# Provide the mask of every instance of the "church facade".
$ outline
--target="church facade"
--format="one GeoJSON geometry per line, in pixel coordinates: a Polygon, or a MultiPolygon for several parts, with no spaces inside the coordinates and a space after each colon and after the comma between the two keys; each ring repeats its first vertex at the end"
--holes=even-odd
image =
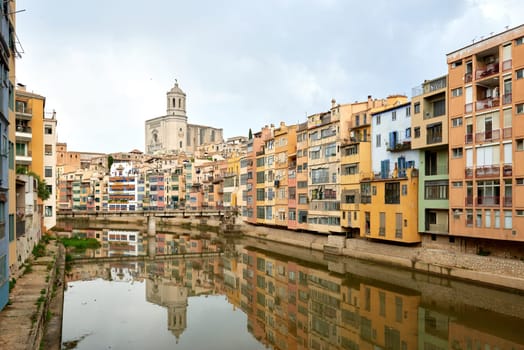
{"type": "Polygon", "coordinates": [[[166,115],[147,120],[145,123],[145,153],[150,154],[184,153],[189,154],[193,154],[199,146],[206,144],[219,143],[223,142],[223,129],[200,125],[188,124],[188,118],[186,112],[186,94],[179,86],[177,81],[174,86],[171,90],[167,92],[167,104],[166,115]]]}

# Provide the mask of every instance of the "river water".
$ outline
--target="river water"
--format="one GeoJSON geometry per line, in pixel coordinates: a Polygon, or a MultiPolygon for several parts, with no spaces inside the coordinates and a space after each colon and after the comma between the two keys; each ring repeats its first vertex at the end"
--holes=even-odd
{"type": "Polygon", "coordinates": [[[428,275],[352,259],[326,256],[321,253],[260,240],[224,238],[215,234],[184,231],[157,234],[154,238],[142,235],[140,230],[122,229],[75,229],[65,234],[97,238],[103,244],[99,250],[71,253],[77,257],[90,256],[91,262],[74,264],[67,274],[67,286],[64,303],[62,349],[388,349],[475,349],[483,350],[506,349],[524,349],[524,295],[517,293],[428,275]],[[185,257],[168,255],[184,253],[185,257]],[[201,253],[210,255],[205,257],[195,256],[201,253]]]}

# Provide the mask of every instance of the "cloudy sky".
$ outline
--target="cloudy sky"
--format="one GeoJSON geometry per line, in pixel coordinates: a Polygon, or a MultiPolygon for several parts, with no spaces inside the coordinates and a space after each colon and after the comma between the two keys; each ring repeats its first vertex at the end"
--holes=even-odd
{"type": "Polygon", "coordinates": [[[17,15],[17,34],[25,53],[17,60],[16,81],[26,85],[28,90],[46,96],[46,110],[57,112],[59,141],[68,143],[69,150],[105,152],[129,151],[136,148],[144,150],[144,121],[165,114],[166,93],[177,78],[182,89],[186,91],[189,122],[223,128],[225,137],[248,135],[249,127],[255,132],[266,124],[284,121],[289,124],[305,121],[305,115],[327,110],[333,97],[341,104],[366,99],[368,94],[379,99],[393,93],[411,94],[411,89],[425,80],[446,74],[445,55],[476,40],[521,24],[524,2],[517,0],[367,0],[244,0],[204,1],[154,0],[148,1],[116,0],[73,1],[69,0],[17,0],[17,8],[22,11],[17,15]]]}

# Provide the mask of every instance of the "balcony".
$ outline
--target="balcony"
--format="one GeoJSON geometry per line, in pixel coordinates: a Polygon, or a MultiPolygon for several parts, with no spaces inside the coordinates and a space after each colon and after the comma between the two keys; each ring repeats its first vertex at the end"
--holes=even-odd
{"type": "Polygon", "coordinates": [[[465,144],[469,144],[473,143],[473,134],[469,133],[470,134],[465,134],[465,144]]]}
{"type": "Polygon", "coordinates": [[[508,127],[503,129],[503,137],[504,139],[511,138],[512,136],[512,127],[508,127]]]}
{"type": "Polygon", "coordinates": [[[497,61],[493,63],[491,63],[480,69],[476,69],[476,78],[477,80],[486,78],[499,73],[499,62],[497,61]]]}
{"type": "Polygon", "coordinates": [[[487,98],[485,99],[476,101],[476,111],[480,111],[486,109],[488,109],[501,106],[500,105],[500,99],[498,98],[487,98]]]}
{"type": "Polygon", "coordinates": [[[466,73],[464,76],[464,81],[465,83],[469,83],[472,82],[473,78],[472,73],[466,73]]]}
{"type": "Polygon", "coordinates": [[[32,131],[31,127],[25,126],[17,126],[16,129],[15,134],[17,142],[18,141],[31,141],[32,139],[32,131]]]}
{"type": "Polygon", "coordinates": [[[22,106],[21,106],[17,103],[18,104],[15,109],[17,119],[23,119],[28,120],[32,119],[32,110],[33,109],[22,106]]]}
{"type": "Polygon", "coordinates": [[[426,224],[426,230],[427,232],[440,233],[448,233],[448,225],[446,224],[426,224]]]}
{"type": "Polygon", "coordinates": [[[511,207],[512,205],[512,196],[506,196],[504,197],[503,198],[503,206],[506,207],[511,207]]]}
{"type": "Polygon", "coordinates": [[[475,134],[475,138],[476,142],[490,141],[495,141],[500,140],[501,131],[500,129],[497,129],[488,131],[480,132],[479,132],[475,134]]]}
{"type": "Polygon", "coordinates": [[[465,177],[468,178],[472,178],[473,176],[473,168],[469,167],[465,168],[465,177]]]}
{"type": "Polygon", "coordinates": [[[472,113],[473,107],[473,103],[466,103],[465,106],[465,113],[472,113]]]}
{"type": "Polygon", "coordinates": [[[388,145],[387,150],[387,151],[392,152],[399,152],[412,149],[411,148],[411,141],[404,141],[392,145],[388,145]]]}
{"type": "Polygon", "coordinates": [[[429,144],[441,143],[442,141],[442,136],[440,135],[430,135],[428,134],[426,139],[426,143],[429,144]]]}
{"type": "Polygon", "coordinates": [[[476,167],[475,172],[475,174],[477,178],[488,177],[499,177],[500,173],[500,166],[498,165],[488,165],[486,166],[480,166],[476,167]]]}
{"type": "Polygon", "coordinates": [[[476,198],[476,204],[480,206],[496,206],[500,205],[500,196],[480,196],[476,198]]]}
{"type": "Polygon", "coordinates": [[[473,196],[466,196],[465,199],[465,206],[472,206],[473,204],[473,196]]]}
{"type": "Polygon", "coordinates": [[[21,154],[17,153],[15,159],[17,164],[24,165],[28,165],[32,164],[32,152],[28,150],[26,154],[21,154]]]}

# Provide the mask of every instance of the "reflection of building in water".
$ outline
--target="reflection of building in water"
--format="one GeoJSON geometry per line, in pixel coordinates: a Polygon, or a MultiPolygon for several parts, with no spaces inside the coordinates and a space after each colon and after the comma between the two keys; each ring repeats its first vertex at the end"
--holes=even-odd
{"type": "MultiPolygon", "coordinates": [[[[137,231],[107,231],[107,247],[108,249],[107,256],[121,256],[119,255],[128,256],[138,256],[139,250],[139,246],[138,242],[139,232],[137,231]]],[[[104,242],[106,237],[104,234],[104,242]]]]}
{"type": "Polygon", "coordinates": [[[365,281],[358,277],[351,277],[328,271],[324,267],[282,256],[249,248],[243,250],[240,264],[240,306],[248,315],[248,329],[262,344],[278,349],[371,349],[375,348],[398,349],[416,349],[418,345],[418,307],[420,303],[420,295],[415,291],[398,287],[365,281]]]}
{"type": "Polygon", "coordinates": [[[112,263],[110,269],[110,274],[111,280],[119,282],[131,282],[137,280],[139,277],[139,272],[140,270],[137,262],[131,262],[127,263],[112,263]]]}
{"type": "Polygon", "coordinates": [[[67,281],[70,282],[82,280],[83,281],[93,280],[99,278],[106,280],[111,280],[119,282],[130,282],[135,281],[139,282],[143,280],[142,273],[144,266],[144,262],[112,262],[114,263],[94,264],[73,265],[72,270],[66,274],[67,281]]]}
{"type": "Polygon", "coordinates": [[[177,282],[176,279],[170,279],[163,277],[154,277],[146,279],[146,301],[168,308],[168,328],[175,336],[177,341],[186,328],[187,324],[188,288],[177,282]]]}

